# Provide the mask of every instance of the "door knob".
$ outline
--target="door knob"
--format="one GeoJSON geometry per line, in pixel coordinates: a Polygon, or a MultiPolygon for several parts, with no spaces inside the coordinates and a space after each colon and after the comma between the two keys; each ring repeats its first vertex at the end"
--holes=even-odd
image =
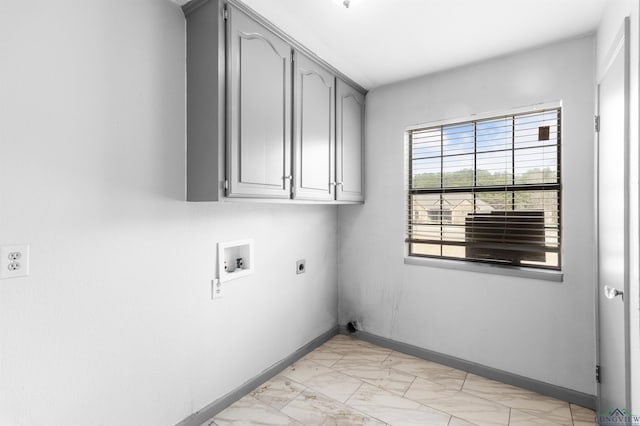
{"type": "Polygon", "coordinates": [[[616,289],[616,288],[605,285],[604,288],[604,293],[605,297],[609,299],[613,299],[618,296],[622,296],[623,299],[624,297],[624,292],[621,290],[616,289]]]}

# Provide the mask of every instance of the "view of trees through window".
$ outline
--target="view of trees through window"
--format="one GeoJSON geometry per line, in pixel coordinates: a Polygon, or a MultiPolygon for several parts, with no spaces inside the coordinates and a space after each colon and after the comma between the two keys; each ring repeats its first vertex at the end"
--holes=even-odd
{"type": "Polygon", "coordinates": [[[560,266],[560,110],[555,108],[546,110],[487,119],[418,129],[409,132],[410,146],[407,239],[410,255],[456,258],[556,269],[560,266]]]}

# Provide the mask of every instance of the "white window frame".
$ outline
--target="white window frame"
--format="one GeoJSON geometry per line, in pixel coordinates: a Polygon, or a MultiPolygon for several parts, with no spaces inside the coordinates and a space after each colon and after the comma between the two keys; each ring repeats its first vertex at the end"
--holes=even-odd
{"type": "MultiPolygon", "coordinates": [[[[556,282],[563,282],[562,263],[559,270],[543,269],[520,266],[480,263],[463,259],[454,259],[422,257],[409,255],[409,243],[404,242],[404,264],[483,273],[511,276],[556,282]]],[[[404,171],[403,175],[404,183],[404,212],[408,211],[409,206],[407,194],[409,189],[409,181],[408,176],[411,158],[409,154],[410,144],[409,136],[412,131],[431,127],[442,126],[471,121],[489,119],[501,116],[515,115],[547,109],[560,108],[561,121],[564,125],[564,113],[562,101],[556,101],[514,108],[507,110],[493,111],[459,117],[426,122],[407,126],[404,131],[404,171]]],[[[562,153],[564,141],[564,126],[560,126],[560,150],[562,153]]],[[[564,250],[564,236],[560,235],[561,243],[560,250],[564,250]]],[[[403,217],[403,230],[406,229],[406,223],[407,219],[403,217]]],[[[563,234],[565,228],[561,226],[559,231],[563,234]]],[[[563,193],[561,189],[559,198],[563,199],[563,193]]],[[[561,153],[560,161],[564,162],[564,157],[561,153]]],[[[403,231],[403,242],[406,236],[403,231]]],[[[562,222],[562,215],[559,220],[562,222]]],[[[565,168],[561,165],[561,169],[565,168]]]]}

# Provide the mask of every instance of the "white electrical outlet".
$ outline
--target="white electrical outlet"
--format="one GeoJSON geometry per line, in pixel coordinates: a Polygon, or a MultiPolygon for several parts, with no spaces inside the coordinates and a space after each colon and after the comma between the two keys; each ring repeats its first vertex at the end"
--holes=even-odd
{"type": "Polygon", "coordinates": [[[211,295],[212,299],[218,299],[223,297],[224,293],[224,288],[223,284],[218,278],[211,280],[211,289],[212,293],[211,295]]]}
{"type": "Polygon", "coordinates": [[[28,276],[29,272],[29,245],[9,245],[0,247],[0,279],[16,278],[17,277],[28,276]]]}

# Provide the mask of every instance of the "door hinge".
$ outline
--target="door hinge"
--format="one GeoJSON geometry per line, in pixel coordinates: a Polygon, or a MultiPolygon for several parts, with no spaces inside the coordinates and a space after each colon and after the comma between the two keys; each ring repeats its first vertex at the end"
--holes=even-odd
{"type": "Polygon", "coordinates": [[[595,372],[596,377],[596,381],[597,383],[601,383],[601,372],[600,365],[596,365],[595,372]]]}
{"type": "Polygon", "coordinates": [[[600,117],[601,116],[598,115],[594,116],[594,122],[595,132],[599,132],[600,130],[600,117]]]}
{"type": "Polygon", "coordinates": [[[224,21],[227,21],[229,17],[229,13],[227,5],[226,4],[223,10],[223,17],[224,21]]]}
{"type": "Polygon", "coordinates": [[[295,54],[294,50],[291,50],[291,62],[294,62],[295,60],[295,54]]]}

